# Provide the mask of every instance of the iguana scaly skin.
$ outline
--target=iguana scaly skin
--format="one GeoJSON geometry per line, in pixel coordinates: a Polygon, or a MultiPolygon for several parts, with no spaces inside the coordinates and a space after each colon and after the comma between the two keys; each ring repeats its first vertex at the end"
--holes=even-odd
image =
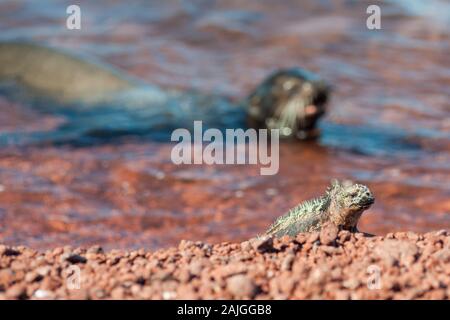
{"type": "Polygon", "coordinates": [[[370,190],[366,186],[348,181],[341,182],[334,180],[324,195],[318,198],[306,201],[293,208],[287,213],[276,220],[264,234],[271,236],[280,237],[286,235],[295,236],[299,233],[317,231],[327,222],[331,222],[340,228],[354,232],[358,231],[356,227],[361,214],[374,203],[374,198],[370,190]]]}

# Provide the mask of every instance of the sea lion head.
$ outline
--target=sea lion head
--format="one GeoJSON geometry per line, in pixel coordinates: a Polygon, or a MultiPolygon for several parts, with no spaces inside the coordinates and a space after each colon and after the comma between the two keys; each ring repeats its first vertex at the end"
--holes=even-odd
{"type": "Polygon", "coordinates": [[[297,68],[291,68],[277,71],[271,75],[259,85],[247,99],[248,109],[248,122],[250,127],[256,128],[279,129],[281,138],[294,138],[302,140],[313,138],[319,134],[316,128],[317,120],[325,113],[330,87],[316,75],[303,69],[297,68]]]}

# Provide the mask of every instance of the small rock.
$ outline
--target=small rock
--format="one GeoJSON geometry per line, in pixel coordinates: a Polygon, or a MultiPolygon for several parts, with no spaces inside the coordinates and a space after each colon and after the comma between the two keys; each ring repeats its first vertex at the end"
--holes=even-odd
{"type": "Polygon", "coordinates": [[[204,267],[202,262],[198,260],[197,260],[190,262],[188,269],[189,267],[189,272],[194,276],[198,276],[201,274],[203,267],[204,267]]]}
{"type": "Polygon", "coordinates": [[[250,241],[245,241],[240,244],[241,248],[241,250],[246,251],[250,251],[252,249],[252,245],[251,245],[250,241]]]}
{"type": "Polygon", "coordinates": [[[110,294],[112,299],[117,300],[123,299],[124,297],[124,289],[121,287],[117,287],[113,289],[110,294]]]}
{"type": "Polygon", "coordinates": [[[314,243],[318,241],[320,236],[320,233],[318,232],[312,232],[308,237],[306,242],[309,243],[314,243]]]}
{"type": "Polygon", "coordinates": [[[263,237],[251,240],[251,243],[254,250],[261,253],[270,252],[274,250],[273,243],[273,238],[269,236],[263,236],[263,237]]]}
{"type": "Polygon", "coordinates": [[[283,236],[279,238],[278,239],[278,244],[284,246],[289,246],[290,242],[291,244],[292,238],[290,236],[286,235],[283,236]]]}
{"type": "Polygon", "coordinates": [[[338,252],[342,248],[337,247],[327,246],[322,246],[320,247],[320,251],[321,251],[327,254],[328,255],[332,255],[338,252]]]}
{"type": "Polygon", "coordinates": [[[176,297],[176,293],[172,291],[163,291],[162,296],[163,299],[166,300],[170,300],[175,298],[176,297]]]}
{"type": "Polygon", "coordinates": [[[429,295],[430,300],[442,300],[446,299],[446,294],[444,289],[438,289],[430,292],[429,295]]]}
{"type": "Polygon", "coordinates": [[[257,288],[253,281],[247,275],[239,274],[231,277],[227,279],[227,288],[229,292],[235,296],[242,297],[248,297],[252,298],[256,294],[257,288]]]}
{"type": "Polygon", "coordinates": [[[188,283],[191,279],[193,275],[188,271],[190,270],[185,269],[181,269],[179,273],[178,278],[181,283],[188,283]]]}
{"type": "Polygon", "coordinates": [[[418,241],[419,239],[419,235],[413,232],[410,231],[406,233],[406,235],[409,240],[418,241]]]}
{"type": "Polygon", "coordinates": [[[358,233],[354,233],[355,238],[358,240],[364,239],[366,236],[366,234],[361,232],[356,232],[358,233]]]}
{"type": "Polygon", "coordinates": [[[8,269],[3,269],[1,270],[0,271],[0,288],[3,284],[3,286],[7,286],[10,283],[14,281],[14,273],[12,270],[8,269]]]}
{"type": "Polygon", "coordinates": [[[324,225],[321,230],[320,233],[320,240],[321,244],[328,245],[333,245],[338,235],[339,230],[337,226],[332,223],[327,223],[329,224],[324,225]]]}
{"type": "Polygon", "coordinates": [[[310,274],[310,276],[307,281],[312,285],[323,285],[326,281],[327,276],[330,272],[330,269],[326,266],[319,266],[312,270],[310,274]]]}
{"type": "Polygon", "coordinates": [[[449,263],[450,265],[450,250],[449,248],[445,248],[435,252],[434,254],[433,252],[433,257],[440,261],[444,263],[449,263]]]}
{"type": "Polygon", "coordinates": [[[51,266],[46,265],[44,266],[39,267],[36,269],[36,273],[39,275],[43,277],[48,276],[46,275],[50,274],[51,270],[52,270],[51,266]]]}
{"type": "Polygon", "coordinates": [[[351,239],[351,235],[350,231],[346,230],[341,230],[338,235],[339,235],[339,240],[342,244],[343,243],[350,240],[351,239]]]}
{"type": "Polygon", "coordinates": [[[281,264],[281,270],[284,271],[290,271],[292,269],[292,265],[295,259],[295,255],[293,254],[288,254],[283,260],[281,264]]]}
{"type": "Polygon", "coordinates": [[[88,260],[84,257],[80,255],[76,254],[72,254],[65,258],[65,260],[73,264],[82,263],[86,263],[87,261],[88,260]]]}
{"type": "Polygon", "coordinates": [[[3,251],[3,255],[6,256],[16,256],[20,255],[20,252],[17,250],[10,248],[5,248],[3,251]]]}
{"type": "Polygon", "coordinates": [[[296,240],[299,244],[303,244],[306,243],[307,239],[306,235],[303,233],[301,233],[296,236],[296,240]]]}
{"type": "Polygon", "coordinates": [[[46,290],[53,291],[60,287],[62,284],[60,279],[52,277],[44,277],[46,278],[42,279],[40,286],[41,288],[46,290]]]}
{"type": "Polygon", "coordinates": [[[10,269],[16,272],[21,271],[23,271],[27,269],[28,265],[24,262],[18,259],[13,261],[12,262],[10,266],[12,268],[10,269]]]}
{"type": "Polygon", "coordinates": [[[27,298],[26,293],[26,288],[24,285],[20,284],[16,284],[7,289],[6,292],[6,297],[12,299],[25,299],[27,298]]]}
{"type": "Polygon", "coordinates": [[[135,282],[140,285],[145,285],[146,281],[146,279],[142,276],[140,276],[136,278],[135,282]]]}
{"type": "Polygon", "coordinates": [[[94,254],[100,254],[104,253],[104,252],[102,247],[98,245],[97,245],[90,247],[87,251],[87,253],[94,254]]]}
{"type": "Polygon", "coordinates": [[[57,248],[55,248],[52,252],[53,255],[56,256],[63,254],[64,252],[63,248],[59,247],[57,248]]]}
{"type": "Polygon", "coordinates": [[[178,246],[178,249],[181,250],[186,250],[194,246],[195,246],[195,244],[194,242],[189,240],[183,240],[185,239],[181,240],[178,246]]]}
{"type": "Polygon", "coordinates": [[[434,233],[434,235],[439,236],[446,236],[448,235],[448,231],[444,229],[437,231],[434,233]]]}
{"type": "Polygon", "coordinates": [[[80,288],[81,289],[74,290],[70,290],[69,293],[69,298],[72,300],[86,300],[90,298],[89,293],[86,289],[80,288]]]}
{"type": "Polygon", "coordinates": [[[43,278],[42,277],[42,276],[37,273],[32,271],[33,272],[28,272],[25,276],[25,282],[30,283],[37,281],[43,278]]]}
{"type": "Polygon", "coordinates": [[[52,292],[45,290],[39,289],[34,292],[33,296],[38,299],[49,299],[53,297],[53,296],[52,292]]]}
{"type": "Polygon", "coordinates": [[[348,289],[353,290],[357,288],[358,288],[361,283],[357,278],[351,278],[349,279],[344,281],[342,284],[343,287],[348,289]]]}
{"type": "Polygon", "coordinates": [[[335,299],[338,300],[349,300],[350,298],[350,293],[346,291],[341,290],[334,292],[335,296],[335,299]]]}

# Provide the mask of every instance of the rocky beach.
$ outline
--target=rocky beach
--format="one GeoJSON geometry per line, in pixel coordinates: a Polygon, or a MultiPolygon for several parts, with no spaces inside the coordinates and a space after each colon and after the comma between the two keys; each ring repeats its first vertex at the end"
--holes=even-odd
{"type": "Polygon", "coordinates": [[[0,246],[0,299],[265,299],[450,299],[450,233],[445,230],[421,234],[412,232],[391,233],[384,236],[370,236],[360,233],[354,234],[347,231],[339,231],[329,224],[320,232],[300,234],[295,238],[284,237],[279,239],[257,238],[239,243],[221,243],[212,245],[203,242],[184,240],[176,247],[151,251],[143,249],[126,251],[116,250],[105,252],[98,246],[83,248],[59,247],[45,251],[38,251],[22,246],[16,247],[0,246]]]}

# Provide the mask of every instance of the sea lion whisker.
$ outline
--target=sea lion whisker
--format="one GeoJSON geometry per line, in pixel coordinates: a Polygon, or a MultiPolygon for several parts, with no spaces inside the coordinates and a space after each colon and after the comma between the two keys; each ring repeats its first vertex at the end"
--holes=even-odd
{"type": "Polygon", "coordinates": [[[289,128],[293,131],[297,130],[296,129],[296,115],[300,106],[298,105],[302,103],[296,99],[290,99],[285,105],[282,109],[282,111],[279,117],[278,128],[282,130],[285,128],[289,128]]]}

